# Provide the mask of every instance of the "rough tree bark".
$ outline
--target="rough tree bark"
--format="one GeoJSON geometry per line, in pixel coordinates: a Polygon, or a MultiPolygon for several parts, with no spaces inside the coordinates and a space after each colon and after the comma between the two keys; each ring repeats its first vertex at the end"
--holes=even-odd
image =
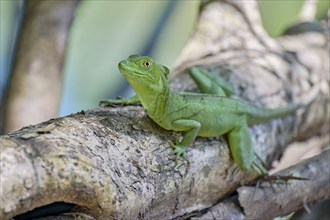
{"type": "MultiPolygon", "coordinates": [[[[147,117],[141,106],[117,106],[86,111],[27,127],[0,138],[1,154],[1,188],[0,219],[6,219],[44,205],[62,201],[76,205],[76,212],[84,213],[98,219],[182,219],[194,216],[203,219],[210,217],[238,219],[248,218],[257,219],[266,209],[269,217],[283,215],[295,210],[306,203],[315,202],[329,197],[329,181],[325,178],[330,175],[328,161],[329,151],[282,172],[310,178],[311,181],[289,181],[293,185],[279,189],[275,186],[276,193],[272,195],[268,186],[259,187],[255,195],[251,197],[251,188],[242,186],[252,183],[257,177],[253,172],[243,173],[238,171],[230,156],[225,137],[211,138],[198,138],[188,152],[191,163],[189,170],[185,165],[175,168],[168,141],[174,140],[177,133],[162,129],[147,117]],[[251,206],[251,201],[263,201],[263,206],[251,206]],[[283,202],[282,206],[271,207],[278,201],[283,202]],[[325,189],[313,194],[315,188],[325,189]],[[238,198],[232,195],[238,191],[238,198]],[[292,204],[286,207],[287,201],[292,204]]],[[[235,88],[237,98],[252,102],[260,106],[272,107],[283,106],[293,102],[305,102],[314,101],[308,107],[291,116],[250,128],[255,149],[259,156],[269,164],[280,156],[288,144],[295,140],[304,140],[317,135],[326,135],[329,130],[329,82],[328,74],[329,68],[328,39],[326,33],[307,33],[275,40],[267,36],[261,25],[256,2],[250,1],[224,2],[226,1],[209,3],[203,10],[194,34],[178,61],[172,86],[176,90],[194,90],[193,84],[184,72],[186,68],[195,65],[202,65],[214,71],[231,82],[235,88]]]]}

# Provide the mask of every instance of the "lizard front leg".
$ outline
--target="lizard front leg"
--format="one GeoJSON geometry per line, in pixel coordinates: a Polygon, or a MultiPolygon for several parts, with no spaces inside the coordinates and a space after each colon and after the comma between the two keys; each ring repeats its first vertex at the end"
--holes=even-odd
{"type": "Polygon", "coordinates": [[[127,105],[131,105],[135,104],[140,103],[140,101],[137,95],[135,95],[129,98],[121,98],[121,97],[117,99],[112,99],[102,100],[99,102],[99,106],[109,106],[118,104],[127,105]]]}
{"type": "Polygon", "coordinates": [[[192,144],[196,137],[201,127],[201,126],[200,122],[194,120],[184,119],[180,119],[172,122],[172,130],[179,131],[184,131],[186,132],[181,141],[176,143],[176,144],[171,143],[172,146],[174,150],[174,154],[176,155],[175,161],[177,165],[178,160],[181,156],[182,157],[187,161],[189,167],[190,161],[186,158],[185,153],[188,147],[192,144]]]}

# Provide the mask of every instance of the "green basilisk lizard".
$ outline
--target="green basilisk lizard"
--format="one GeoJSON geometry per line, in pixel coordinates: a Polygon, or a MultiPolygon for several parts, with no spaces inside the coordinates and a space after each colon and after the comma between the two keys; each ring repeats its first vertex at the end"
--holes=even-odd
{"type": "Polygon", "coordinates": [[[190,74],[198,86],[202,93],[186,93],[178,94],[170,89],[168,77],[169,71],[167,67],[156,63],[150,57],[134,55],[131,55],[128,59],[121,61],[118,66],[120,71],[129,83],[136,93],[132,98],[100,101],[100,105],[116,104],[132,104],[140,102],[146,111],[148,116],[160,126],[168,130],[172,130],[185,133],[181,141],[177,141],[175,144],[171,143],[176,155],[176,164],[179,157],[184,157],[189,162],[185,155],[186,150],[193,142],[197,136],[206,137],[213,137],[225,134],[228,134],[229,147],[232,156],[239,169],[243,171],[255,170],[261,174],[266,174],[267,172],[263,167],[257,163],[253,148],[251,137],[249,133],[248,126],[258,124],[294,113],[302,104],[291,105],[283,108],[269,109],[260,108],[245,102],[227,97],[234,92],[230,84],[207,73],[197,68],[192,68],[190,74]]]}

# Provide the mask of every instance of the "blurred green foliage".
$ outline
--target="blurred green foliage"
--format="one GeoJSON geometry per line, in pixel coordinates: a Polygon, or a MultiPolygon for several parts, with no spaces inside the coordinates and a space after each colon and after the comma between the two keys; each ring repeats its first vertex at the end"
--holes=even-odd
{"type": "Polygon", "coordinates": [[[317,3],[317,7],[316,16],[315,16],[317,20],[319,20],[324,19],[327,14],[328,9],[329,11],[330,5],[330,0],[318,0],[317,3]]]}
{"type": "Polygon", "coordinates": [[[298,21],[298,16],[304,2],[304,0],[278,1],[270,0],[259,0],[260,15],[262,19],[263,25],[267,31],[270,36],[275,37],[280,36],[289,26],[298,21]]]}
{"type": "MultiPolygon", "coordinates": [[[[306,0],[259,0],[260,13],[263,25],[270,36],[274,37],[278,37],[282,35],[286,29],[295,23],[300,22],[299,18],[301,10],[305,1],[306,0]]],[[[314,0],[318,2],[316,2],[316,10],[315,19],[319,20],[324,18],[330,6],[330,0],[314,0]]]]}
{"type": "MultiPolygon", "coordinates": [[[[144,50],[147,45],[151,35],[168,1],[82,1],[77,11],[71,33],[64,72],[65,74],[65,82],[61,113],[63,115],[83,109],[93,108],[97,107],[98,101],[109,97],[114,98],[120,89],[124,80],[117,68],[119,61],[126,58],[132,54],[137,54],[144,50]]],[[[171,67],[192,30],[193,25],[197,11],[198,1],[180,1],[177,5],[173,14],[162,31],[160,39],[157,41],[152,56],[164,64],[171,67]]]]}

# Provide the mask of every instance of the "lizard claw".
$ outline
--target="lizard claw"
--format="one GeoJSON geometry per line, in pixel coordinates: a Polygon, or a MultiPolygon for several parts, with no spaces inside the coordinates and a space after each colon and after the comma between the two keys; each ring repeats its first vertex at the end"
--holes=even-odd
{"type": "Polygon", "coordinates": [[[175,162],[176,166],[178,166],[178,162],[179,158],[183,157],[182,158],[187,162],[188,167],[190,166],[190,162],[188,158],[187,158],[185,154],[187,150],[187,147],[182,145],[178,144],[178,138],[176,138],[176,140],[177,144],[175,144],[171,141],[169,141],[169,143],[171,147],[173,150],[174,151],[169,154],[171,155],[175,155],[175,162]]]}
{"type": "Polygon", "coordinates": [[[101,107],[113,106],[120,105],[134,105],[140,103],[140,102],[137,96],[134,96],[130,98],[117,97],[117,99],[100,100],[99,105],[101,107]]]}

